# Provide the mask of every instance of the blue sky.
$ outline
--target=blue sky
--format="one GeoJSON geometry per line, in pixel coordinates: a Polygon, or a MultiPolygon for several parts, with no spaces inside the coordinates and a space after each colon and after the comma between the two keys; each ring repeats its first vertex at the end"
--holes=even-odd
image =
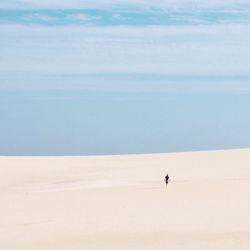
{"type": "Polygon", "coordinates": [[[144,1],[140,0],[112,1],[52,0],[48,1],[28,0],[4,1],[0,5],[0,155],[77,155],[163,152],[250,147],[250,118],[249,114],[250,100],[250,1],[223,0],[199,1],[180,0],[176,1],[168,0],[144,1]]]}

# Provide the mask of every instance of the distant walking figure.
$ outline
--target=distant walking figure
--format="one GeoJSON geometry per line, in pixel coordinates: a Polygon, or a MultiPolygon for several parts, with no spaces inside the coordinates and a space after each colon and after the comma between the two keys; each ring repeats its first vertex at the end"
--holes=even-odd
{"type": "Polygon", "coordinates": [[[169,180],[169,178],[168,173],[165,177],[165,181],[166,185],[168,184],[169,180]]]}

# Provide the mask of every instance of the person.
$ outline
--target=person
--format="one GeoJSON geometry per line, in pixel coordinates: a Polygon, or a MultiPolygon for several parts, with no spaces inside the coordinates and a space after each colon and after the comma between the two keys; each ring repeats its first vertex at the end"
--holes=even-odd
{"type": "Polygon", "coordinates": [[[165,182],[167,185],[169,181],[169,177],[168,173],[165,177],[165,182]]]}

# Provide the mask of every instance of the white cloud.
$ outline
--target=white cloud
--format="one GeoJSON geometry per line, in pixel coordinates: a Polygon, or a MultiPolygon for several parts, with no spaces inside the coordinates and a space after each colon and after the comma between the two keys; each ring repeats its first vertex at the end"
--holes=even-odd
{"type": "Polygon", "coordinates": [[[63,27],[51,27],[4,25],[0,25],[0,90],[7,89],[78,89],[118,91],[190,91],[194,92],[225,91],[235,91],[250,92],[250,25],[186,26],[166,27],[161,26],[153,27],[81,27],[77,26],[63,27]]]}
{"type": "Polygon", "coordinates": [[[128,19],[128,18],[119,13],[113,13],[112,16],[113,19],[121,20],[125,20],[128,19]]]}
{"type": "Polygon", "coordinates": [[[82,13],[80,14],[74,14],[67,16],[71,19],[72,19],[80,21],[89,21],[98,20],[101,18],[97,16],[91,16],[86,14],[82,14],[82,13]]]}
{"type": "Polygon", "coordinates": [[[242,5],[246,4],[250,4],[248,0],[209,0],[211,1],[203,0],[198,1],[194,0],[153,0],[155,1],[147,0],[92,0],[70,0],[72,1],[64,0],[11,0],[13,1],[5,0],[1,0],[0,4],[0,8],[4,9],[23,8],[103,8],[108,7],[129,8],[133,7],[138,8],[179,8],[181,9],[186,8],[191,9],[225,7],[230,7],[242,5]]]}
{"type": "Polygon", "coordinates": [[[35,21],[33,20],[38,21],[36,20],[41,21],[49,22],[52,21],[57,20],[57,18],[52,16],[45,15],[36,13],[37,14],[32,14],[23,16],[22,19],[29,21],[35,21]]]}
{"type": "MultiPolygon", "coordinates": [[[[52,27],[0,25],[0,50],[1,58],[0,62],[1,76],[5,75],[5,82],[8,83],[14,74],[15,80],[23,83],[25,78],[18,78],[19,74],[29,76],[49,75],[54,74],[65,76],[72,76],[68,82],[75,78],[79,85],[82,79],[76,76],[83,75],[91,84],[92,77],[86,78],[88,74],[104,74],[109,75],[116,74],[142,74],[146,75],[150,74],[157,75],[198,76],[205,78],[210,75],[222,75],[228,77],[223,80],[225,86],[230,76],[241,75],[249,75],[250,61],[250,25],[185,26],[165,27],[158,26],[154,27],[82,27],[78,26],[62,27],[52,27]]],[[[249,82],[245,81],[242,88],[249,88],[249,82]]],[[[67,77],[61,77],[58,85],[62,80],[67,82],[67,77]]],[[[43,79],[36,84],[45,84],[43,79]]],[[[124,82],[122,75],[118,82],[124,82]]],[[[232,90],[235,85],[230,85],[232,90]]],[[[237,82],[234,77],[234,84],[237,82]]]]}
{"type": "Polygon", "coordinates": [[[187,93],[207,93],[211,92],[230,93],[250,93],[250,76],[241,77],[219,76],[210,76],[203,77],[187,76],[183,77],[163,75],[153,75],[147,74],[143,75],[129,74],[104,74],[100,75],[96,74],[79,75],[61,74],[34,74],[17,73],[13,74],[1,74],[0,77],[0,91],[32,91],[37,90],[41,91],[48,90],[86,91],[117,92],[148,92],[152,93],[156,92],[187,93]]]}

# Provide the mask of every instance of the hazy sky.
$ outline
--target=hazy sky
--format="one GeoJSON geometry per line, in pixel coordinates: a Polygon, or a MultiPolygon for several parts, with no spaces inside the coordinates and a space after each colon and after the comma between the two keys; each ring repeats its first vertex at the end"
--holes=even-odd
{"type": "Polygon", "coordinates": [[[0,155],[79,155],[160,152],[250,147],[250,1],[242,0],[202,0],[198,1],[184,0],[97,0],[43,0],[0,0],[0,155]]]}

